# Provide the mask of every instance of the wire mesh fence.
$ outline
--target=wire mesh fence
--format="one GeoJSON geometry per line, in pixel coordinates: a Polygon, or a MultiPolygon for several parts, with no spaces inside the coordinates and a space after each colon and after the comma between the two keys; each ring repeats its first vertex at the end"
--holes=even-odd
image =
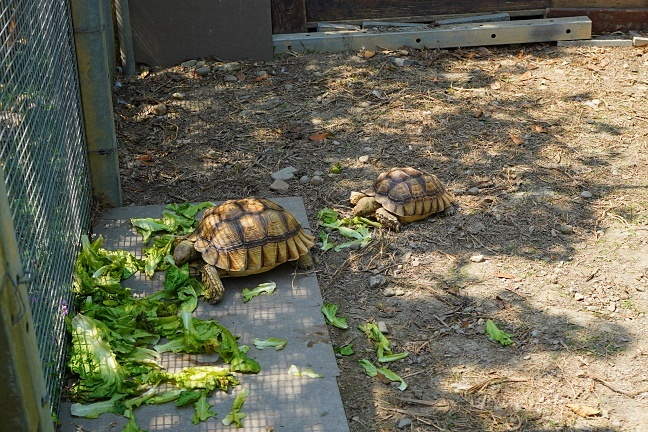
{"type": "Polygon", "coordinates": [[[0,165],[3,170],[23,268],[30,281],[29,294],[45,381],[54,412],[57,410],[65,367],[64,362],[66,336],[64,319],[72,302],[70,285],[80,235],[89,229],[92,199],[88,171],[69,5],[66,0],[0,0],[0,165]]]}

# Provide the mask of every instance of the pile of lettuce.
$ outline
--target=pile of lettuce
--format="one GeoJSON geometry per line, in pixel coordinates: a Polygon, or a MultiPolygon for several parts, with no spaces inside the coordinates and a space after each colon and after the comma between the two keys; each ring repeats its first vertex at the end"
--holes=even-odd
{"type": "MultiPolygon", "coordinates": [[[[207,400],[215,390],[227,391],[240,383],[232,373],[259,373],[260,365],[245,355],[246,350],[238,345],[237,338],[226,328],[213,320],[203,320],[192,316],[204,287],[199,281],[190,277],[188,265],[176,267],[171,256],[174,233],[184,234],[193,230],[195,214],[208,204],[197,205],[170,206],[161,219],[136,219],[132,224],[148,239],[156,234],[165,233],[153,240],[153,245],[145,249],[145,258],[141,260],[124,250],[112,251],[102,248],[103,239],[99,237],[92,243],[86,235],[82,239],[82,247],[75,264],[73,287],[75,295],[75,314],[68,317],[67,325],[71,338],[68,365],[76,379],[69,392],[76,403],[72,406],[72,415],[95,418],[106,411],[129,417],[125,431],[139,431],[132,410],[142,404],[173,402],[178,406],[193,404],[195,408],[194,424],[216,415],[207,400]],[[164,371],[159,362],[163,352],[196,354],[201,353],[217,353],[229,367],[212,366],[188,367],[176,373],[164,371]],[[121,283],[139,271],[151,275],[157,270],[165,270],[164,289],[152,295],[137,297],[121,283]]],[[[234,417],[239,422],[242,417],[239,400],[234,417]]]]}

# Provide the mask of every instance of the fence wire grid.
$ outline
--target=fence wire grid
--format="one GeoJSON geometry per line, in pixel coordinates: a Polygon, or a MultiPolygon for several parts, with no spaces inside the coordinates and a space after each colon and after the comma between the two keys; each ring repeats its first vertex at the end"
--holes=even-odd
{"type": "Polygon", "coordinates": [[[0,165],[3,171],[23,268],[30,281],[28,291],[46,385],[54,414],[58,411],[64,372],[66,336],[64,319],[72,303],[71,285],[73,268],[81,234],[89,231],[92,200],[84,133],[69,2],[65,0],[0,0],[0,34],[2,42],[0,49],[0,165]]]}

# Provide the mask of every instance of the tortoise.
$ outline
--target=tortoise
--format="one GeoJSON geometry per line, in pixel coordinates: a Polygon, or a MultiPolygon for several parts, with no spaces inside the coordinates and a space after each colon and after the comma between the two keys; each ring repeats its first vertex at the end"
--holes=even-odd
{"type": "Polygon", "coordinates": [[[314,237],[306,232],[292,214],[276,203],[267,199],[257,198],[245,198],[227,201],[206,210],[197,228],[189,236],[177,238],[173,256],[175,263],[179,266],[190,261],[198,264],[205,290],[204,296],[207,301],[214,304],[222,300],[224,293],[224,287],[220,278],[228,276],[243,276],[266,272],[287,261],[297,261],[301,268],[312,268],[313,262],[309,250],[313,245],[314,237]]]}
{"type": "Polygon", "coordinates": [[[382,225],[399,232],[401,225],[423,219],[435,213],[442,212],[450,214],[454,213],[453,196],[448,192],[435,175],[410,167],[394,168],[386,172],[381,173],[369,189],[363,192],[352,192],[350,196],[350,202],[355,205],[354,214],[360,216],[374,216],[382,225]]]}

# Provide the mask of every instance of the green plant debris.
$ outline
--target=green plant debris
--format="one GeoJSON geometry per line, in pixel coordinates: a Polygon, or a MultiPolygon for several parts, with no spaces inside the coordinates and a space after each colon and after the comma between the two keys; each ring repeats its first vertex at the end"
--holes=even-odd
{"type": "Polygon", "coordinates": [[[197,204],[190,204],[186,202],[182,204],[170,204],[166,206],[161,218],[131,218],[131,225],[143,236],[143,243],[148,244],[152,235],[160,233],[169,233],[179,235],[183,235],[191,233],[195,228],[199,222],[195,219],[196,214],[202,210],[216,205],[210,202],[204,202],[197,204]]]}
{"type": "Polygon", "coordinates": [[[262,350],[267,347],[274,347],[277,351],[282,349],[287,345],[287,340],[271,337],[270,338],[263,340],[256,338],[253,341],[256,348],[262,350]]]}
{"type": "Polygon", "coordinates": [[[503,346],[507,346],[513,344],[511,338],[513,335],[501,330],[496,326],[492,320],[487,320],[485,324],[485,331],[493,341],[499,342],[503,346]]]}
{"type": "Polygon", "coordinates": [[[337,317],[336,315],[338,310],[338,306],[334,304],[324,303],[321,310],[328,324],[332,325],[341,329],[348,329],[347,319],[343,317],[337,317]]]}
{"type": "Polygon", "coordinates": [[[382,367],[378,368],[368,360],[362,359],[357,362],[363,367],[366,374],[370,377],[374,377],[379,375],[390,381],[395,382],[400,382],[398,389],[404,391],[408,386],[406,382],[398,375],[386,367],[382,367]]]}
{"type": "Polygon", "coordinates": [[[268,283],[263,283],[259,285],[253,289],[244,288],[242,292],[243,302],[248,302],[257,296],[263,293],[272,294],[276,288],[276,282],[266,282],[268,283]]]}
{"type": "Polygon", "coordinates": [[[192,424],[197,424],[205,421],[209,418],[214,417],[218,414],[211,410],[212,406],[207,400],[207,392],[200,392],[200,396],[198,400],[194,404],[194,415],[192,419],[192,424]]]}
{"type": "Polygon", "coordinates": [[[333,174],[339,174],[342,170],[342,164],[339,162],[337,162],[331,166],[330,171],[333,174]]]}
{"type": "MultiPolygon", "coordinates": [[[[177,267],[170,256],[175,235],[193,230],[195,214],[212,203],[197,205],[168,206],[163,218],[165,230],[151,230],[147,238],[154,240],[146,252],[147,259],[139,260],[127,251],[108,251],[102,247],[103,240],[100,236],[92,243],[86,235],[81,238],[82,248],[76,260],[72,287],[75,294],[75,313],[65,320],[71,338],[68,366],[77,379],[70,391],[74,402],[72,410],[73,415],[95,418],[105,411],[126,416],[129,420],[124,430],[139,431],[133,412],[141,405],[175,401],[176,405],[194,403],[195,411],[194,422],[200,422],[215,415],[207,401],[214,391],[227,391],[240,384],[231,372],[258,373],[261,369],[257,362],[246,355],[247,350],[239,348],[237,338],[226,328],[215,321],[199,319],[193,316],[203,289],[202,283],[189,275],[188,265],[177,267]],[[217,353],[229,367],[202,366],[185,368],[175,373],[165,372],[159,363],[162,352],[187,353],[217,353]],[[143,297],[136,297],[121,284],[139,270],[151,275],[162,268],[166,271],[162,291],[143,297]]],[[[139,226],[155,227],[138,220],[139,226]]]]}
{"type": "Polygon", "coordinates": [[[319,378],[323,378],[323,375],[318,374],[313,371],[311,370],[313,369],[305,369],[301,370],[295,365],[291,365],[288,371],[291,375],[297,376],[300,377],[319,378]]]}
{"type": "Polygon", "coordinates": [[[350,240],[337,245],[329,241],[329,234],[320,230],[319,237],[322,242],[322,251],[333,249],[337,252],[345,248],[350,248],[355,245],[362,247],[367,246],[373,237],[368,227],[382,227],[379,223],[375,222],[363,217],[357,216],[350,218],[339,218],[339,214],[335,210],[328,208],[324,208],[318,212],[317,217],[320,226],[332,231],[337,231],[343,237],[350,239],[350,240]]]}
{"type": "Polygon", "coordinates": [[[335,347],[334,350],[335,353],[338,354],[345,356],[349,356],[355,354],[355,352],[353,349],[353,345],[354,344],[350,343],[349,344],[339,347],[335,347]]]}
{"type": "Polygon", "coordinates": [[[377,325],[373,323],[367,323],[358,327],[362,331],[363,331],[368,338],[377,344],[377,358],[379,362],[384,363],[391,362],[402,359],[408,356],[409,353],[406,352],[394,354],[391,349],[391,345],[389,341],[379,329],[377,325]]]}
{"type": "Polygon", "coordinates": [[[234,423],[239,427],[243,427],[242,419],[246,417],[246,414],[241,412],[240,411],[249,394],[249,389],[244,388],[237,395],[233,403],[232,408],[230,412],[222,421],[222,425],[228,426],[234,423]]]}

